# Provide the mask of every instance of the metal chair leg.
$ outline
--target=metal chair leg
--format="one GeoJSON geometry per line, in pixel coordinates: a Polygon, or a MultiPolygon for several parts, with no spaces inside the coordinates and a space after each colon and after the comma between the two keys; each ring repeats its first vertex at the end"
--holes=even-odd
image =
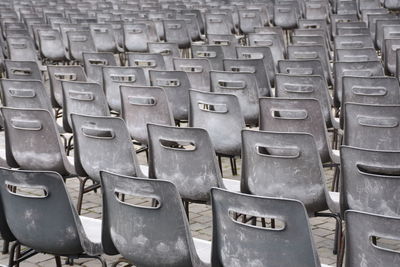
{"type": "Polygon", "coordinates": [[[56,267],[62,267],[61,258],[60,256],[55,256],[56,267]]]}
{"type": "Polygon", "coordinates": [[[3,242],[3,247],[2,254],[7,254],[9,251],[9,241],[5,240],[3,242]]]}

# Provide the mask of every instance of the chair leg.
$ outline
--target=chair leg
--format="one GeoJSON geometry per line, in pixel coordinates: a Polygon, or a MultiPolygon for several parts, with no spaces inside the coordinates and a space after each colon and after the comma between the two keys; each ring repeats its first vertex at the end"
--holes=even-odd
{"type": "Polygon", "coordinates": [[[9,257],[9,263],[8,265],[9,267],[13,267],[15,263],[14,259],[15,255],[15,251],[19,245],[18,241],[17,243],[16,241],[11,247],[9,257]]]}
{"type": "Polygon", "coordinates": [[[126,263],[128,264],[123,267],[129,267],[133,265],[129,263],[126,259],[122,258],[121,258],[119,259],[115,262],[113,263],[111,267],[115,267],[118,266],[119,263],[126,263]]]}
{"type": "Polygon", "coordinates": [[[231,158],[230,156],[230,161],[232,173],[232,175],[236,176],[237,174],[236,159],[233,155],[231,158]]]}
{"type": "Polygon", "coordinates": [[[77,204],[77,211],[79,215],[81,212],[82,205],[83,199],[83,197],[85,186],[86,183],[89,178],[88,177],[81,179],[83,178],[79,177],[78,178],[80,181],[79,192],[77,204]]]}
{"type": "Polygon", "coordinates": [[[62,267],[61,258],[60,256],[55,256],[56,267],[62,267]]]}
{"type": "Polygon", "coordinates": [[[3,247],[2,254],[7,254],[9,251],[9,241],[5,240],[3,242],[3,247]]]}
{"type": "Polygon", "coordinates": [[[102,256],[96,256],[95,258],[99,260],[101,262],[101,266],[103,267],[107,267],[107,263],[106,262],[102,256]]]}
{"type": "Polygon", "coordinates": [[[345,235],[342,231],[341,236],[339,252],[337,255],[337,267],[342,267],[344,258],[345,250],[345,235]]]}
{"type": "Polygon", "coordinates": [[[218,155],[218,162],[221,173],[222,178],[223,177],[223,173],[222,162],[222,157],[218,155]]]}
{"type": "Polygon", "coordinates": [[[334,245],[333,254],[338,256],[341,245],[342,233],[342,221],[339,214],[327,213],[316,213],[315,216],[326,217],[334,218],[336,221],[335,234],[334,245]]]}
{"type": "Polygon", "coordinates": [[[182,200],[186,215],[188,220],[189,220],[189,202],[185,200],[182,200]]]}

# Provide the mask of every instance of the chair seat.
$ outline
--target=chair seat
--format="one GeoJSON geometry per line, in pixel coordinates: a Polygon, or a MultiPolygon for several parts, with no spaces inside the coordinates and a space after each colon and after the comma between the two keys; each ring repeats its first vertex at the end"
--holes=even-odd
{"type": "Polygon", "coordinates": [[[88,239],[92,242],[95,243],[101,243],[101,233],[102,221],[98,219],[94,219],[89,217],[81,216],[80,215],[80,219],[83,227],[88,239]]]}
{"type": "Polygon", "coordinates": [[[240,192],[240,181],[231,179],[223,179],[223,182],[226,189],[233,192],[240,192]]]}
{"type": "Polygon", "coordinates": [[[193,238],[194,245],[196,250],[197,254],[202,262],[209,264],[211,263],[211,242],[209,241],[204,240],[196,238],[193,238]]]}
{"type": "Polygon", "coordinates": [[[334,192],[330,191],[329,193],[329,197],[327,201],[328,206],[331,212],[336,213],[340,213],[340,203],[339,201],[340,197],[340,193],[338,192],[334,192]]]}

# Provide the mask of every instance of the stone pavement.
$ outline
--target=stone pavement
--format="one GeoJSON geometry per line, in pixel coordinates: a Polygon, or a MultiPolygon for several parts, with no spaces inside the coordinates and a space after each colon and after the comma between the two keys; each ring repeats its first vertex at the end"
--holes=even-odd
{"type": "MultiPolygon", "coordinates": [[[[334,220],[330,218],[311,218],[310,223],[318,253],[322,263],[334,266],[336,262],[336,256],[332,253],[335,224],[334,220]]],[[[212,218],[210,206],[199,204],[190,204],[190,225],[193,236],[199,238],[207,240],[211,240],[212,236],[212,218]]],[[[84,196],[84,202],[81,214],[89,217],[101,219],[101,214],[102,210],[101,203],[101,193],[90,192],[84,196]]],[[[51,255],[39,254],[21,263],[21,267],[42,267],[55,266],[54,258],[51,255]]],[[[232,176],[228,159],[223,159],[223,172],[225,178],[240,179],[240,159],[237,163],[239,176],[232,176]]],[[[77,179],[68,179],[67,186],[69,193],[76,203],[78,192],[78,183],[77,179]]],[[[80,259],[75,261],[75,265],[80,266],[100,266],[99,261],[91,259],[80,259]]],[[[105,256],[108,266],[115,262],[118,256],[105,256]]],[[[333,171],[327,168],[325,172],[328,184],[333,175],[333,171]]],[[[0,255],[0,264],[8,264],[8,255],[0,255]]],[[[138,154],[141,165],[146,163],[146,158],[144,153],[138,154]]],[[[0,134],[0,149],[4,148],[4,136],[2,131],[0,134]]],[[[2,242],[0,242],[0,252],[2,248],[2,242]]],[[[118,266],[124,266],[122,263],[118,266]]],[[[63,263],[66,261],[63,258],[63,263]]]]}

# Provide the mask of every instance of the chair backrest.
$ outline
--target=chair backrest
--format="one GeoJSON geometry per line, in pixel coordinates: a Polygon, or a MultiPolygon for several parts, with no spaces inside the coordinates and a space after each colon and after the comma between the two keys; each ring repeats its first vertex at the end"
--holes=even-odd
{"type": "Polygon", "coordinates": [[[67,32],[68,44],[68,49],[70,59],[82,62],[83,60],[82,52],[96,52],[96,48],[90,31],[69,31],[67,32]]]}
{"type": "Polygon", "coordinates": [[[276,66],[279,60],[285,59],[284,58],[285,52],[285,48],[282,44],[280,40],[279,34],[273,33],[249,33],[248,36],[250,46],[258,46],[269,47],[271,51],[273,57],[274,65],[276,66]]]}
{"type": "Polygon", "coordinates": [[[71,118],[74,136],[74,151],[75,167],[78,174],[82,176],[88,176],[96,181],[100,181],[100,170],[106,170],[125,175],[144,177],[138,166],[138,162],[129,133],[123,120],[117,117],[106,117],[71,114],[71,118]]]}
{"type": "Polygon", "coordinates": [[[218,45],[192,45],[192,54],[193,58],[197,58],[208,59],[210,63],[212,71],[213,70],[223,70],[223,60],[225,56],[224,55],[223,51],[222,46],[218,45]]]}
{"type": "Polygon", "coordinates": [[[320,158],[313,136],[307,133],[296,133],[268,132],[245,130],[242,133],[242,192],[261,196],[290,198],[299,200],[304,204],[310,216],[314,216],[316,212],[325,210],[327,206],[325,199],[325,181],[320,158]]]}
{"type": "Polygon", "coordinates": [[[207,37],[209,46],[210,45],[219,45],[223,48],[224,57],[229,59],[233,59],[237,58],[237,56],[235,48],[237,46],[239,46],[239,40],[235,35],[231,34],[227,34],[223,35],[219,34],[208,34],[207,37]]]}
{"type": "Polygon", "coordinates": [[[226,20],[226,14],[216,14],[208,13],[208,11],[205,15],[205,28],[207,35],[210,34],[231,34],[233,29],[231,28],[229,23],[226,20]]]}
{"type": "Polygon", "coordinates": [[[378,57],[375,49],[371,48],[355,48],[353,49],[336,49],[335,51],[336,61],[347,62],[353,62],[374,61],[378,60],[378,57]]]}
{"type": "Polygon", "coordinates": [[[50,29],[39,29],[38,31],[39,43],[39,47],[41,55],[44,58],[53,61],[61,61],[66,60],[65,51],[62,41],[60,32],[58,30],[50,29]]]}
{"type": "Polygon", "coordinates": [[[259,10],[251,9],[253,10],[247,9],[240,9],[242,10],[238,10],[239,18],[239,30],[245,34],[252,33],[254,32],[254,27],[260,27],[264,26],[264,22],[262,20],[259,10]]]}
{"type": "Polygon", "coordinates": [[[114,247],[105,247],[104,250],[120,254],[135,265],[144,266],[198,266],[200,260],[195,252],[194,244],[191,237],[190,230],[178,191],[172,182],[155,179],[144,179],[124,176],[102,171],[101,176],[103,200],[103,220],[102,235],[103,243],[113,242],[114,247]],[[151,199],[157,204],[153,206],[132,205],[118,199],[116,193],[151,199]],[[126,227],[121,221],[131,221],[130,227],[126,227]]]}
{"type": "Polygon", "coordinates": [[[111,109],[120,112],[121,108],[121,98],[119,89],[121,85],[143,86],[147,85],[145,74],[143,69],[139,67],[129,67],[109,66],[105,66],[102,68],[103,76],[103,85],[104,89],[107,99],[107,101],[111,109]]]}
{"type": "Polygon", "coordinates": [[[310,133],[314,138],[323,163],[330,161],[330,151],[327,136],[327,130],[321,107],[317,99],[308,99],[268,98],[260,98],[260,130],[268,131],[289,132],[297,132],[310,133]]]}
{"type": "Polygon", "coordinates": [[[124,25],[123,23],[124,41],[124,46],[127,51],[142,52],[146,52],[148,51],[147,42],[152,41],[149,37],[148,28],[146,24],[142,23],[125,23],[124,25]]]}
{"type": "Polygon", "coordinates": [[[296,75],[318,75],[325,78],[325,77],[322,64],[320,60],[280,60],[278,63],[278,73],[296,75]]]}
{"type": "Polygon", "coordinates": [[[296,1],[284,1],[282,2],[276,3],[274,6],[274,14],[273,18],[274,25],[279,26],[285,29],[290,29],[297,28],[298,20],[300,16],[299,11],[300,13],[299,7],[300,3],[296,1]]]}
{"type": "Polygon", "coordinates": [[[291,266],[295,262],[296,266],[320,266],[313,241],[307,214],[303,205],[300,201],[281,198],[270,198],[231,192],[222,189],[212,188],[213,225],[212,266],[262,266],[266,264],[269,266],[291,266]],[[233,216],[236,214],[245,214],[250,217],[253,216],[280,221],[280,225],[275,228],[255,226],[242,223],[233,216]]]}
{"type": "Polygon", "coordinates": [[[109,52],[114,53],[118,52],[117,44],[115,40],[115,37],[113,28],[111,24],[107,24],[101,23],[103,24],[90,24],[89,26],[94,45],[95,45],[96,51],[101,52],[109,52]]]}
{"type": "Polygon", "coordinates": [[[380,61],[367,61],[363,62],[334,62],[335,83],[335,87],[334,94],[335,105],[339,104],[342,98],[342,94],[343,78],[345,76],[361,76],[365,77],[380,76],[384,76],[384,70],[382,65],[380,61]]]}
{"type": "Polygon", "coordinates": [[[225,71],[211,71],[210,75],[211,81],[211,91],[219,93],[231,94],[237,96],[243,116],[245,120],[246,124],[253,125],[257,125],[259,118],[259,98],[261,93],[257,83],[257,78],[254,67],[252,72],[247,72],[225,71]]]}
{"type": "Polygon", "coordinates": [[[79,218],[67,193],[62,177],[55,172],[11,170],[0,168],[0,193],[5,216],[9,225],[10,229],[20,243],[35,250],[52,254],[61,255],[78,255],[84,252],[79,238],[83,231],[82,225],[78,226],[76,222],[79,218]],[[30,190],[35,191],[36,195],[30,194],[23,190],[30,190]],[[12,191],[11,186],[17,189],[12,191]]]}
{"type": "Polygon", "coordinates": [[[101,116],[109,116],[110,113],[107,101],[104,92],[98,83],[94,83],[86,82],[66,81],[62,81],[63,99],[63,126],[64,130],[68,132],[72,132],[71,118],[69,114],[73,113],[86,115],[101,116]]]}
{"type": "Polygon", "coordinates": [[[139,67],[143,69],[147,82],[148,86],[150,84],[150,80],[149,73],[150,70],[166,70],[166,68],[164,60],[163,55],[159,53],[129,53],[127,54],[128,62],[129,66],[139,67]]]}
{"type": "Polygon", "coordinates": [[[321,106],[324,118],[326,123],[329,124],[330,122],[331,103],[327,85],[326,80],[322,77],[318,75],[300,75],[280,74],[276,74],[275,87],[275,96],[285,98],[314,98],[318,100],[321,106]]]}
{"type": "Polygon", "coordinates": [[[394,244],[399,240],[400,224],[400,220],[398,216],[383,216],[372,213],[361,212],[353,210],[348,210],[345,215],[346,227],[346,251],[345,266],[348,267],[364,266],[368,267],[377,266],[390,266],[400,261],[400,256],[398,251],[388,244],[384,244],[385,241],[390,241],[395,240],[394,244]],[[378,244],[373,241],[381,239],[378,244]]]}
{"type": "Polygon", "coordinates": [[[202,91],[210,91],[210,77],[211,65],[208,59],[204,58],[173,58],[174,69],[178,71],[185,71],[187,75],[191,85],[194,89],[202,91]]]}
{"type": "Polygon", "coordinates": [[[262,59],[263,63],[264,63],[264,67],[267,73],[267,76],[269,79],[270,84],[274,85],[275,73],[275,67],[272,56],[271,49],[267,47],[248,47],[238,46],[237,48],[236,46],[237,58],[240,59],[262,59]]]}
{"type": "Polygon", "coordinates": [[[166,70],[174,70],[173,62],[173,58],[179,58],[180,56],[179,48],[177,44],[175,43],[171,43],[163,42],[165,43],[157,42],[148,42],[147,44],[150,53],[159,53],[163,56],[166,70]]]}
{"type": "Polygon", "coordinates": [[[367,104],[345,103],[344,132],[343,143],[346,145],[363,148],[382,150],[400,150],[400,140],[398,137],[400,133],[400,105],[383,105],[367,104]]]}
{"type": "Polygon", "coordinates": [[[65,151],[53,116],[48,110],[40,109],[26,109],[2,107],[1,110],[4,120],[6,155],[8,165],[12,167],[18,167],[22,169],[35,170],[42,170],[55,171],[63,175],[74,173],[66,157],[65,151]]]}
{"type": "Polygon", "coordinates": [[[205,128],[210,136],[212,142],[217,153],[228,155],[240,155],[241,145],[241,131],[245,126],[244,118],[241,111],[239,101],[235,95],[218,93],[212,93],[190,90],[189,93],[190,100],[189,123],[189,127],[205,128]]]}
{"type": "Polygon", "coordinates": [[[152,86],[161,87],[163,88],[167,96],[172,112],[173,116],[175,120],[188,120],[188,114],[189,100],[188,96],[191,85],[186,72],[182,71],[170,71],[154,70],[150,70],[150,81],[152,86]]]}
{"type": "Polygon", "coordinates": [[[69,66],[49,65],[48,68],[49,77],[50,85],[50,94],[51,100],[53,107],[62,107],[63,103],[62,94],[62,81],[86,81],[87,79],[84,69],[80,66],[69,66]]]}
{"type": "Polygon", "coordinates": [[[20,61],[37,61],[38,59],[34,45],[34,43],[30,36],[14,35],[16,36],[7,36],[7,45],[8,49],[9,57],[11,60],[20,61]]]}
{"type": "Polygon", "coordinates": [[[23,80],[3,79],[0,81],[1,85],[1,90],[2,102],[4,106],[18,108],[34,108],[45,109],[52,113],[52,109],[50,99],[42,82],[37,80],[23,80]]]}
{"type": "Polygon", "coordinates": [[[4,60],[4,65],[7,79],[29,80],[42,80],[42,76],[39,68],[37,63],[33,61],[20,61],[4,60]]]}
{"type": "Polygon", "coordinates": [[[148,140],[147,123],[152,123],[166,125],[174,125],[174,120],[166,92],[160,87],[136,86],[122,86],[120,87],[121,97],[121,116],[125,121],[131,137],[142,144],[148,144],[148,140]]]}
{"type": "Polygon", "coordinates": [[[400,214],[396,200],[400,198],[400,194],[397,189],[400,182],[400,151],[388,151],[365,149],[347,146],[342,146],[341,151],[341,173],[342,177],[341,192],[341,208],[342,212],[348,209],[356,210],[378,214],[399,217],[400,214]]]}
{"type": "Polygon", "coordinates": [[[353,36],[336,36],[334,39],[334,44],[335,50],[340,49],[352,49],[371,48],[375,48],[373,41],[370,35],[355,35],[353,36]]]}
{"type": "Polygon", "coordinates": [[[149,136],[149,177],[165,180],[169,180],[175,184],[182,198],[191,201],[201,201],[210,202],[210,189],[213,187],[219,187],[223,186],[221,175],[216,158],[214,149],[209,136],[206,130],[199,128],[187,128],[168,126],[164,126],[152,124],[147,125],[149,136]],[[178,164],[171,166],[170,158],[174,158],[178,164]]]}
{"type": "Polygon", "coordinates": [[[97,53],[84,52],[83,55],[83,64],[85,72],[89,81],[92,81],[98,83],[103,89],[103,74],[102,67],[105,66],[117,66],[117,64],[116,60],[114,56],[111,52],[95,52],[97,53]]]}
{"type": "Polygon", "coordinates": [[[395,0],[384,0],[383,3],[385,8],[392,10],[399,10],[400,8],[400,4],[395,0]]]}
{"type": "Polygon", "coordinates": [[[400,23],[399,19],[392,19],[390,20],[378,20],[377,19],[375,28],[376,26],[375,32],[376,30],[375,42],[378,49],[382,49],[385,36],[386,37],[393,38],[398,38],[398,32],[400,24],[400,23]],[[392,30],[394,34],[392,36],[392,30]]]}
{"type": "Polygon", "coordinates": [[[186,21],[182,19],[164,19],[163,22],[165,34],[165,38],[167,42],[177,43],[180,49],[181,48],[189,48],[191,44],[191,37],[189,33],[186,25],[186,21]]]}
{"type": "Polygon", "coordinates": [[[254,73],[256,77],[256,82],[258,86],[260,96],[272,96],[270,85],[269,78],[262,59],[224,59],[223,62],[225,71],[240,72],[247,72],[254,73]]]}
{"type": "Polygon", "coordinates": [[[382,52],[382,53],[384,60],[384,64],[386,72],[392,75],[396,74],[396,50],[400,49],[400,39],[385,39],[384,42],[384,48],[382,52]]]}

